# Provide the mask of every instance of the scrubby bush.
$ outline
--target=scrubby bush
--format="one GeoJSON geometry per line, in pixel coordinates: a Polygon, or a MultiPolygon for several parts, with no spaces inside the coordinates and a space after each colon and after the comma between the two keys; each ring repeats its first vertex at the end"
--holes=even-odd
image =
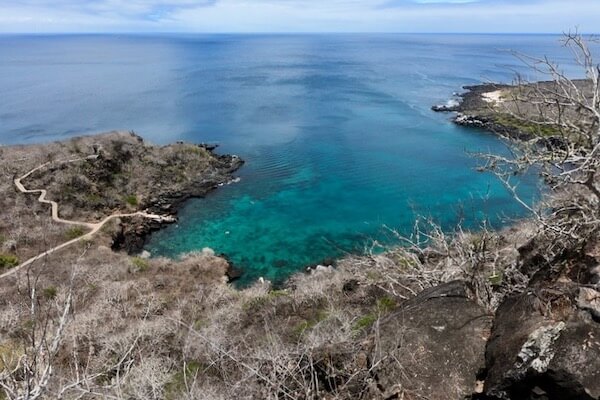
{"type": "Polygon", "coordinates": [[[56,286],[49,286],[43,290],[44,297],[47,299],[51,300],[57,297],[58,290],[56,286]]]}
{"type": "Polygon", "coordinates": [[[66,233],[66,236],[69,240],[77,238],[83,235],[84,233],[84,231],[82,227],[78,226],[74,226],[70,228],[69,228],[66,233]]]}
{"type": "Polygon", "coordinates": [[[203,366],[198,362],[193,360],[186,363],[186,365],[179,371],[174,374],[169,382],[165,386],[165,398],[168,400],[174,400],[180,398],[181,394],[185,393],[186,389],[196,378],[202,372],[203,366]]]}
{"type": "Polygon", "coordinates": [[[19,264],[19,260],[16,256],[8,254],[0,254],[0,270],[2,269],[11,268],[16,266],[19,264]]]}
{"type": "Polygon", "coordinates": [[[133,264],[136,268],[138,271],[143,272],[149,269],[150,266],[149,261],[140,257],[133,257],[131,260],[133,264]]]}
{"type": "Polygon", "coordinates": [[[396,306],[397,305],[396,300],[389,296],[385,296],[377,300],[377,306],[378,310],[382,313],[386,313],[392,311],[396,306]]]}
{"type": "Polygon", "coordinates": [[[138,199],[136,195],[129,195],[125,197],[125,202],[129,205],[135,207],[139,204],[138,199]]]}
{"type": "Polygon", "coordinates": [[[370,313],[358,319],[354,325],[354,330],[359,331],[366,329],[373,325],[377,319],[377,315],[373,314],[375,313],[370,313]]]}

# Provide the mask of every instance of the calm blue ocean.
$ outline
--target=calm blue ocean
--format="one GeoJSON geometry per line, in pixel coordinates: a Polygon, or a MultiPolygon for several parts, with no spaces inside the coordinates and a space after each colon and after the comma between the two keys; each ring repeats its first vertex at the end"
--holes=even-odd
{"type": "MultiPolygon", "coordinates": [[[[244,283],[261,276],[278,282],[307,265],[350,252],[359,252],[374,239],[390,243],[385,226],[409,233],[416,215],[431,216],[449,229],[462,220],[467,227],[477,227],[485,217],[497,228],[524,213],[492,176],[474,171],[477,162],[467,154],[474,151],[504,152],[504,144],[488,133],[453,126],[448,116],[430,112],[430,105],[445,101],[462,86],[488,80],[510,82],[515,71],[525,71],[508,49],[535,55],[548,55],[568,67],[568,53],[558,45],[559,36],[485,35],[226,35],[88,36],[0,36],[0,143],[7,144],[55,140],[74,135],[117,129],[134,130],[152,142],[161,144],[177,140],[219,143],[221,152],[237,153],[247,161],[238,184],[225,187],[203,199],[193,200],[181,211],[179,223],[154,235],[146,248],[155,256],[173,256],[208,247],[225,254],[244,271],[244,283]]],[[[522,185],[525,193],[535,193],[534,178],[522,185]]]]}

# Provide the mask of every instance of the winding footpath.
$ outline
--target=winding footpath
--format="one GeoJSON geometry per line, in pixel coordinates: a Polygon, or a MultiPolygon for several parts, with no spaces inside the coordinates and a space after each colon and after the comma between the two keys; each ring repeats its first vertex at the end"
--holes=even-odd
{"type": "MultiPolygon", "coordinates": [[[[107,223],[116,218],[133,217],[138,216],[162,222],[171,222],[175,219],[170,216],[163,216],[140,211],[133,213],[116,213],[111,215],[96,223],[67,220],[60,218],[58,211],[58,204],[54,201],[46,199],[47,189],[28,189],[22,184],[22,180],[26,179],[34,173],[44,168],[53,163],[52,161],[40,165],[19,178],[14,178],[14,184],[21,193],[39,193],[38,202],[51,205],[51,212],[52,220],[59,223],[84,227],[91,230],[88,233],[63,243],[27,260],[6,272],[0,275],[0,279],[16,274],[20,270],[45,257],[53,253],[78,242],[89,239],[103,227],[107,223]]],[[[97,159],[99,155],[90,155],[90,156],[58,162],[60,164],[64,164],[97,159]]]]}

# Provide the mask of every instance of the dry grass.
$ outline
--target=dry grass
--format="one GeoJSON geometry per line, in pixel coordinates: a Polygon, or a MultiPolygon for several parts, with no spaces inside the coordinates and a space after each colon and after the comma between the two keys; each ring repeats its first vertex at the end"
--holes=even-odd
{"type": "MultiPolygon", "coordinates": [[[[62,302],[73,287],[72,308],[54,364],[56,371],[48,389],[54,395],[77,377],[74,372],[90,377],[66,391],[63,398],[76,398],[88,384],[96,394],[87,394],[84,398],[152,399],[239,398],[369,398],[383,394],[373,382],[374,372],[387,355],[376,353],[379,321],[421,291],[444,282],[460,279],[470,282],[475,300],[492,311],[505,295],[526,285],[528,277],[517,272],[520,259],[518,249],[533,233],[527,224],[501,232],[460,232],[449,236],[432,226],[402,240],[409,245],[378,254],[350,257],[340,260],[334,270],[294,275],[283,289],[274,290],[269,283],[258,283],[239,291],[225,283],[226,262],[219,258],[202,254],[191,254],[177,261],[162,258],[143,260],[113,252],[107,247],[111,234],[107,232],[74,251],[51,257],[42,265],[33,265],[29,277],[37,276],[38,293],[49,287],[56,288],[55,298],[38,297],[40,318],[44,312],[51,327],[58,324],[62,302]],[[502,276],[499,282],[491,280],[494,275],[502,276]]],[[[0,283],[2,316],[0,320],[0,344],[27,346],[29,338],[29,301],[26,276],[0,283]]],[[[412,397],[420,398],[415,388],[412,397]]]]}

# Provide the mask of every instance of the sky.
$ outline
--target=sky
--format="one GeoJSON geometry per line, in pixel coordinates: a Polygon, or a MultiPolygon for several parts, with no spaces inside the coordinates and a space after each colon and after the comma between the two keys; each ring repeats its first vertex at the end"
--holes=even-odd
{"type": "Polygon", "coordinates": [[[558,33],[578,27],[581,32],[597,33],[600,25],[600,0],[0,0],[0,32],[9,33],[114,32],[231,32],[431,32],[548,33],[558,33]]]}

